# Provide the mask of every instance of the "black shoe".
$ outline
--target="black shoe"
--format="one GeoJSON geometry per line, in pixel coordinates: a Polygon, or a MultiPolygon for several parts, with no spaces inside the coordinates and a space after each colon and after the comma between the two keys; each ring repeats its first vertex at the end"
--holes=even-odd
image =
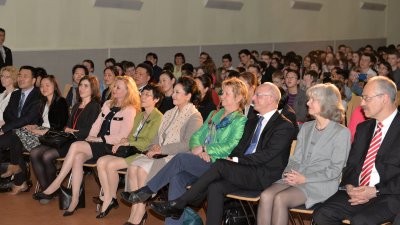
{"type": "Polygon", "coordinates": [[[100,197],[93,197],[92,199],[95,204],[102,205],[103,204],[103,200],[100,199],[100,197]]]}
{"type": "Polygon", "coordinates": [[[66,211],[68,210],[64,211],[63,216],[65,217],[73,215],[76,210],[76,209],[72,211],[66,211]]]}
{"type": "Polygon", "coordinates": [[[54,198],[56,196],[57,192],[57,191],[53,193],[48,195],[43,193],[44,192],[39,192],[32,195],[33,199],[36,200],[41,200],[45,199],[46,200],[50,200],[54,198]]]}
{"type": "Polygon", "coordinates": [[[113,198],[111,202],[104,212],[102,212],[95,217],[98,218],[103,218],[108,215],[108,214],[112,208],[113,208],[117,209],[119,206],[117,199],[113,198]]]}
{"type": "Polygon", "coordinates": [[[152,195],[152,194],[140,191],[140,188],[139,190],[132,192],[121,192],[120,196],[121,196],[124,201],[125,199],[125,201],[133,204],[141,202],[144,202],[148,200],[152,195]]]}
{"type": "Polygon", "coordinates": [[[147,220],[148,215],[146,211],[142,218],[140,222],[138,224],[134,224],[130,222],[127,222],[123,224],[125,225],[144,225],[146,220],[147,220]]]}
{"type": "Polygon", "coordinates": [[[150,208],[159,215],[165,217],[170,217],[174,219],[179,219],[185,209],[176,207],[176,201],[169,201],[167,202],[154,202],[150,204],[150,208]]]}

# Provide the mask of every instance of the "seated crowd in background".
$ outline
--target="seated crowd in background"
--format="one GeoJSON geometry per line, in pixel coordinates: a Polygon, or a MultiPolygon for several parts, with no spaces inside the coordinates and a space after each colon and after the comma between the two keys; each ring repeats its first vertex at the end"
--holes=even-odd
{"type": "Polygon", "coordinates": [[[194,66],[187,62],[183,53],[175,53],[173,62],[159,68],[157,54],[148,52],[144,62],[138,64],[128,61],[116,62],[114,58],[105,59],[102,78],[94,76],[94,62],[88,58],[72,68],[72,83],[65,85],[63,97],[55,77],[40,67],[23,66],[18,70],[10,65],[1,69],[1,85],[6,89],[0,96],[0,156],[10,155],[8,169],[1,174],[1,178],[13,177],[12,195],[29,190],[27,168],[22,152],[30,152],[33,171],[42,190],[32,196],[44,205],[53,199],[68,173],[72,173],[72,201],[64,216],[71,216],[78,207],[84,162],[97,163],[103,195],[94,198],[95,202],[102,205],[98,218],[106,217],[111,209],[118,207],[117,190],[120,181],[118,171],[126,168],[125,190],[120,197],[133,204],[127,224],[144,224],[147,217],[145,201],[169,183],[168,201],[150,203],[151,210],[166,218],[165,224],[182,224],[186,205],[208,200],[207,224],[220,224],[222,220],[224,196],[237,190],[259,191],[261,195],[257,224],[287,224],[289,208],[304,205],[309,208],[318,203],[324,203],[315,210],[314,219],[317,224],[335,224],[347,218],[352,224],[377,223],[394,221],[400,201],[396,190],[400,190],[398,179],[400,160],[397,151],[398,132],[397,91],[400,86],[400,54],[394,45],[378,47],[375,51],[370,44],[353,52],[350,46],[339,45],[336,53],[330,45],[324,50],[313,50],[303,57],[292,51],[286,53],[241,49],[238,54],[240,64],[235,68],[230,54],[223,55],[219,69],[211,55],[205,52],[200,53],[198,65],[194,66]],[[49,131],[64,131],[76,137],[57,148],[39,143],[39,138],[49,131]],[[55,159],[65,157],[62,167],[57,177],[55,159]],[[134,152],[130,156],[119,157],[117,152],[127,148],[134,152]],[[289,157],[290,145],[297,135],[297,144],[293,155],[289,157]],[[361,104],[353,108],[352,102],[357,99],[361,104]],[[348,107],[350,116],[345,118],[348,107]],[[193,185],[187,192],[186,185],[193,185]]]}

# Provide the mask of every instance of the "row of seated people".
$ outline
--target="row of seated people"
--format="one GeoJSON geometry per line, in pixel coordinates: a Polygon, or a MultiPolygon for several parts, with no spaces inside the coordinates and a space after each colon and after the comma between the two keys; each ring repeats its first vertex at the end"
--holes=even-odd
{"type": "MultiPolygon", "coordinates": [[[[224,107],[219,113],[222,113],[222,117],[218,122],[218,120],[208,123],[207,121],[211,121],[215,118],[218,118],[218,112],[216,115],[210,114],[208,119],[203,125],[204,129],[203,133],[205,133],[203,137],[196,143],[196,141],[193,141],[193,146],[188,143],[184,144],[180,143],[184,140],[192,142],[192,139],[195,140],[196,135],[191,136],[200,126],[202,121],[200,115],[198,116],[199,118],[198,126],[189,127],[193,129],[190,134],[184,129],[182,135],[182,126],[184,126],[182,121],[188,121],[188,118],[183,118],[179,124],[180,117],[177,118],[178,115],[185,117],[185,114],[181,114],[181,110],[179,110],[179,103],[186,107],[182,108],[190,108],[185,106],[191,105],[196,98],[195,96],[199,94],[198,92],[196,83],[190,78],[185,77],[177,81],[179,82],[174,86],[174,102],[175,108],[167,112],[164,116],[161,123],[161,127],[157,135],[158,136],[155,140],[155,143],[150,147],[151,151],[146,156],[152,158],[156,154],[163,153],[163,146],[168,139],[170,139],[168,144],[173,144],[174,148],[179,148],[175,145],[180,145],[186,149],[182,151],[187,151],[190,145],[192,153],[198,156],[195,160],[202,159],[206,162],[217,162],[210,167],[210,165],[204,166],[203,170],[198,171],[198,170],[194,168],[195,172],[191,171],[191,169],[187,169],[182,167],[178,168],[178,170],[180,169],[183,171],[177,171],[177,168],[176,164],[180,165],[179,158],[182,157],[188,157],[183,154],[178,157],[174,157],[168,165],[173,165],[171,166],[167,166],[158,173],[157,176],[152,179],[148,182],[150,184],[152,180],[157,180],[156,177],[163,172],[171,175],[169,176],[160,176],[164,179],[168,179],[163,181],[164,185],[170,181],[168,177],[175,177],[176,174],[180,180],[184,180],[185,185],[179,184],[183,189],[188,184],[192,183],[199,177],[200,177],[199,181],[194,184],[191,190],[196,190],[196,184],[200,183],[198,188],[202,188],[198,192],[192,191],[196,194],[207,192],[207,190],[204,190],[204,184],[206,188],[211,182],[222,179],[226,179],[229,183],[228,193],[236,188],[243,188],[243,185],[247,189],[252,186],[255,190],[260,190],[264,189],[269,186],[277,180],[280,179],[275,175],[281,176],[282,172],[286,165],[289,152],[282,150],[287,150],[288,145],[290,149],[290,144],[296,132],[293,123],[289,123],[292,130],[288,131],[282,132],[282,130],[274,131],[271,135],[279,135],[275,137],[269,137],[264,140],[263,145],[258,145],[258,139],[261,138],[261,134],[265,135],[266,132],[261,132],[263,126],[270,123],[271,116],[276,115],[280,116],[276,111],[280,97],[280,93],[278,89],[273,85],[268,83],[262,85],[258,87],[254,91],[254,95],[252,98],[254,106],[254,109],[258,111],[264,117],[268,118],[263,122],[256,117],[248,120],[246,126],[250,126],[250,121],[253,121],[252,128],[248,127],[249,131],[244,133],[243,138],[241,134],[241,136],[229,135],[225,137],[233,138],[235,137],[240,139],[240,142],[238,139],[235,145],[239,143],[237,147],[232,151],[233,148],[236,146],[230,146],[230,151],[227,152],[233,151],[232,152],[231,155],[233,157],[228,157],[229,160],[216,160],[217,158],[221,159],[225,159],[229,153],[227,154],[219,156],[217,152],[216,156],[212,157],[212,149],[214,148],[209,149],[207,144],[211,145],[219,141],[219,138],[215,138],[218,136],[218,132],[215,133],[215,130],[218,131],[218,126],[220,124],[219,129],[224,128],[228,126],[231,126],[233,117],[231,118],[233,114],[229,112],[226,113],[230,107],[229,102],[230,104],[237,103],[236,109],[232,112],[238,111],[238,109],[243,109],[246,104],[247,106],[248,98],[248,89],[244,83],[237,80],[238,79],[233,79],[233,81],[229,80],[226,81],[227,85],[223,87],[223,95],[221,96],[222,104],[224,107]],[[257,174],[257,176],[252,178],[255,180],[245,180],[250,178],[248,177],[245,179],[239,179],[238,175],[242,173],[235,173],[235,179],[232,178],[233,177],[231,173],[224,175],[224,169],[226,165],[224,164],[229,164],[229,171],[233,168],[238,167],[240,172],[242,168],[248,168],[243,170],[247,172],[242,174],[257,174]],[[281,150],[283,151],[275,154],[269,152],[262,152],[268,150],[270,148],[277,150],[281,150]],[[287,141],[281,144],[272,142],[276,141],[282,141],[285,140],[287,141]],[[264,163],[265,164],[271,164],[266,167],[270,167],[266,170],[264,163]],[[205,183],[200,181],[205,177],[206,181],[205,183]],[[201,175],[201,171],[206,172],[202,177],[201,175]],[[207,176],[208,173],[213,174],[213,176],[207,176]],[[275,160],[279,159],[280,163],[275,162],[275,160]],[[181,94],[182,99],[176,97],[180,95],[181,94]],[[215,170],[219,170],[217,171],[212,172],[215,165],[215,170]],[[229,85],[229,82],[233,82],[234,84],[229,85]],[[279,137],[283,134],[286,137],[279,137]],[[265,115],[269,113],[271,114],[269,116],[265,115]],[[228,118],[224,122],[224,118],[228,118]],[[265,157],[273,157],[267,159],[265,157]],[[184,171],[186,173],[179,174],[184,171]],[[234,162],[227,162],[231,160],[234,162]],[[209,166],[211,169],[207,170],[209,166]],[[170,171],[172,167],[173,172],[170,171]],[[262,176],[267,176],[268,174],[268,178],[262,176]],[[184,178],[180,177],[179,176],[184,176],[184,178]],[[175,133],[172,132],[175,129],[175,133]],[[176,135],[179,133],[180,131],[180,135],[176,135]],[[210,155],[208,153],[210,149],[210,155]],[[237,151],[235,155],[235,151],[236,149],[237,151]],[[213,177],[217,175],[219,177],[213,177]],[[255,184],[253,185],[249,185],[247,184],[255,184]],[[219,124],[214,124],[214,122],[217,123],[219,124]],[[174,175],[174,170],[176,173],[174,175]],[[193,175],[192,173],[197,173],[193,175]],[[231,177],[233,180],[230,180],[231,177]],[[268,160],[272,160],[271,162],[268,160]],[[234,166],[232,168],[230,166],[234,166]],[[169,170],[168,172],[168,168],[170,168],[169,170]],[[260,171],[257,170],[260,169],[260,171]],[[186,79],[186,84],[185,82],[186,79]],[[236,87],[236,92],[235,90],[236,87]]],[[[95,161],[102,156],[106,154],[106,147],[113,147],[106,144],[116,145],[120,141],[126,143],[126,139],[122,139],[128,137],[129,133],[135,129],[132,130],[133,125],[133,121],[135,117],[135,111],[139,112],[140,106],[137,87],[134,84],[135,84],[130,78],[124,77],[118,77],[117,80],[113,86],[111,101],[103,105],[102,114],[101,112],[90,132],[88,138],[86,138],[86,142],[82,141],[80,142],[76,142],[72,144],[68,153],[62,169],[59,176],[57,178],[45,191],[34,196],[37,199],[48,199],[54,197],[50,194],[57,189],[68,172],[72,169],[73,173],[73,177],[75,177],[73,183],[73,188],[75,191],[79,191],[80,183],[82,179],[82,165],[86,160],[91,159],[95,161]],[[126,113],[127,114],[117,114],[123,112],[127,108],[121,107],[123,100],[126,100],[127,96],[131,96],[128,99],[132,99],[133,102],[135,98],[133,94],[129,95],[136,92],[136,102],[131,105],[132,107],[137,109],[126,113]],[[131,121],[132,126],[122,126],[120,125],[112,126],[114,121],[121,121],[121,118],[125,118],[124,123],[130,119],[127,117],[132,117],[130,121],[131,121]],[[129,90],[125,92],[121,90],[129,90]],[[114,116],[118,119],[113,119],[114,116]],[[125,80],[125,82],[122,81],[125,80]],[[134,85],[128,85],[132,84],[134,85]],[[108,125],[107,122],[105,122],[108,121],[108,125]]],[[[307,92],[310,100],[308,102],[309,109],[309,113],[316,118],[316,122],[310,122],[311,125],[307,125],[313,128],[316,126],[317,131],[322,132],[327,129],[328,130],[329,124],[333,124],[328,121],[339,121],[342,116],[338,116],[337,114],[332,115],[331,111],[327,110],[330,114],[328,112],[328,116],[320,114],[327,107],[322,107],[321,104],[324,104],[328,101],[324,99],[322,101],[321,99],[324,95],[320,93],[316,93],[312,94],[312,90],[320,88],[330,90],[330,92],[326,93],[322,92],[326,95],[326,99],[333,98],[335,99],[329,99],[335,102],[334,106],[338,106],[339,110],[343,113],[343,109],[340,107],[341,103],[341,99],[340,96],[335,88],[329,85],[318,85],[314,87],[316,88],[312,88],[307,92]],[[321,117],[320,120],[317,118],[321,117]]],[[[170,160],[168,157],[162,160],[151,160],[149,161],[147,157],[140,157],[131,164],[133,168],[133,173],[138,180],[141,174],[145,174],[145,178],[135,181],[137,182],[133,181],[132,187],[138,187],[143,186],[145,181],[143,181],[155,174],[159,171],[161,167],[166,164],[166,162],[170,160]],[[162,165],[157,165],[156,161],[160,164],[159,161],[162,165]],[[141,182],[141,185],[138,184],[141,182]],[[146,175],[150,175],[149,177],[146,175]],[[136,186],[135,185],[136,182],[136,186]]],[[[291,170],[285,173],[285,178],[282,182],[287,185],[292,186],[297,186],[304,183],[308,179],[305,179],[305,175],[303,175],[299,172],[302,168],[294,163],[289,163],[288,168],[293,169],[293,171],[291,170]],[[303,180],[301,180],[301,176],[303,176],[303,180]],[[300,181],[297,180],[300,179],[300,181]]],[[[102,211],[97,217],[103,217],[109,212],[111,208],[116,206],[117,202],[116,201],[115,191],[111,191],[111,193],[109,197],[104,196],[103,201],[104,201],[102,211]],[[108,205],[106,201],[109,201],[108,205]]],[[[371,94],[372,95],[366,95],[368,94],[363,95],[364,103],[370,102],[375,99],[380,99],[386,97],[386,101],[381,101],[384,103],[389,104],[390,102],[394,102],[394,96],[393,99],[391,93],[382,93],[375,96],[371,94]]],[[[208,212],[218,214],[215,216],[211,215],[207,217],[207,223],[214,224],[212,219],[219,219],[219,213],[222,209],[222,207],[218,207],[221,209],[213,210],[209,210],[208,212]]],[[[347,157],[346,156],[348,151],[345,146],[349,147],[349,141],[346,141],[346,137],[343,137],[344,141],[340,141],[336,144],[341,144],[344,149],[344,158],[342,164],[342,168],[347,157]]],[[[71,215],[74,211],[77,204],[77,196],[75,195],[75,201],[72,202],[70,208],[66,211],[65,215],[71,215]]],[[[142,190],[138,193],[145,193],[150,194],[158,190],[156,188],[152,189],[151,186],[147,186],[142,190]]],[[[189,194],[189,200],[182,200],[179,205],[177,203],[176,208],[180,209],[189,202],[191,201],[190,198],[194,197],[189,194]]],[[[300,195],[298,198],[290,198],[290,200],[297,200],[301,201],[301,197],[305,198],[308,197],[307,192],[307,187],[301,192],[297,192],[297,194],[302,193],[306,195],[306,197],[300,195]]],[[[23,102],[21,107],[21,104],[13,104],[19,106],[16,110],[18,117],[23,114],[19,111],[27,106],[23,102]]],[[[136,192],[132,195],[128,195],[126,193],[122,196],[130,201],[134,202],[136,192]]],[[[186,117],[192,117],[193,114],[199,114],[192,104],[192,110],[188,109],[186,110],[190,111],[186,117]]],[[[19,86],[23,93],[25,89],[23,85],[25,80],[19,78],[18,81],[19,86]]],[[[320,136],[313,137],[313,142],[320,141],[322,138],[321,133],[320,136]]],[[[336,175],[329,176],[325,179],[336,180],[335,179],[340,176],[340,171],[338,176],[334,176],[336,175]]],[[[11,168],[10,171],[8,170],[5,175],[9,175],[11,173],[16,173],[20,171],[13,171],[11,168]]],[[[157,211],[161,206],[156,204],[152,206],[157,211]]],[[[20,75],[19,77],[23,78],[22,74],[28,71],[24,71],[21,67],[20,75]]],[[[29,84],[33,85],[34,78],[31,74],[30,80],[31,79],[29,84]]],[[[311,131],[303,131],[307,134],[312,134],[314,130],[309,128],[311,131]]],[[[109,178],[106,176],[102,183],[103,184],[107,183],[109,178]]],[[[324,156],[329,160],[333,160],[332,154],[328,156],[324,156]]],[[[10,124],[7,119],[3,126],[6,130],[7,128],[5,125],[10,124]]],[[[181,215],[177,216],[176,210],[173,215],[173,218],[178,218],[181,215]]],[[[141,214],[140,210],[133,210],[135,214],[141,214]],[[137,211],[140,213],[136,213],[137,211]]],[[[209,201],[221,199],[222,194],[219,198],[212,198],[212,200],[209,199],[209,201]]],[[[307,157],[311,157],[313,152],[308,152],[307,157]]],[[[109,164],[107,157],[104,160],[105,164],[109,164]]],[[[5,112],[10,111],[11,106],[6,108],[5,112]]],[[[142,215],[141,221],[146,217],[146,213],[142,215]]],[[[175,193],[171,195],[180,195],[175,197],[175,198],[181,195],[178,190],[178,194],[175,193]]],[[[113,184],[111,189],[115,187],[115,182],[109,182],[113,184]]],[[[150,95],[141,95],[144,97],[151,97],[151,93],[150,95]]],[[[229,143],[235,143],[235,140],[229,140],[229,143]]],[[[141,122],[145,124],[144,115],[141,122]]],[[[170,155],[175,155],[177,152],[171,152],[170,155]]],[[[269,131],[269,126],[266,126],[265,130],[269,131]]],[[[178,189],[173,187],[171,191],[175,191],[178,189]]],[[[246,130],[243,123],[242,130],[243,133],[243,128],[246,132],[246,130]]],[[[371,91],[376,91],[376,87],[371,89],[371,91]]],[[[77,120],[75,115],[74,123],[76,124],[77,120]]],[[[341,132],[332,132],[336,135],[341,132]]],[[[390,88],[384,87],[382,91],[390,88]]],[[[73,131],[70,132],[77,132],[72,126],[73,131]]],[[[166,152],[168,155],[168,147],[166,147],[166,152]]],[[[46,91],[42,91],[42,94],[45,95],[46,91]]],[[[375,114],[368,117],[374,118],[375,114]]],[[[305,130],[307,126],[304,126],[302,130],[305,130]]],[[[281,189],[280,191],[287,188],[280,187],[281,189]]],[[[139,200],[143,199],[139,194],[139,200]]],[[[291,193],[291,188],[289,188],[288,192],[291,193]]],[[[328,174],[331,175],[332,171],[329,171],[328,174]]],[[[296,204],[291,202],[290,202],[286,204],[296,204]]],[[[234,133],[238,133],[238,130],[235,130],[234,133]]],[[[194,199],[203,197],[205,196],[196,197],[194,199]]],[[[371,82],[371,86],[376,82],[371,82]]],[[[10,134],[6,131],[6,134],[14,136],[10,134]]],[[[320,162],[321,158],[318,158],[318,162],[320,162]]],[[[314,169],[313,173],[318,173],[314,169]]],[[[137,207],[138,205],[136,204],[132,207],[137,207]]],[[[385,81],[390,83],[388,80],[383,79],[385,81]]],[[[11,152],[16,152],[19,150],[15,150],[11,152]]],[[[318,178],[317,181],[311,182],[312,183],[318,182],[318,178]]],[[[142,210],[143,214],[144,212],[144,206],[142,210]]],[[[329,197],[330,196],[325,196],[325,199],[329,197]]],[[[201,129],[197,132],[201,133],[201,129]]],[[[328,138],[329,140],[333,140],[332,138],[328,138]]],[[[172,205],[176,204],[172,201],[172,205]]],[[[44,82],[48,79],[44,79],[43,83],[44,82]]],[[[326,180],[324,180],[323,183],[326,183],[326,180]]],[[[186,194],[181,197],[185,199],[184,197],[186,194]]],[[[302,137],[300,134],[298,138],[302,137]]],[[[11,163],[16,165],[18,163],[11,163]]],[[[323,201],[324,199],[317,199],[323,201]]],[[[365,109],[366,113],[369,112],[365,109]]],[[[296,152],[300,151],[301,150],[296,150],[296,152]]],[[[394,85],[394,91],[396,88],[394,85]]],[[[220,148],[216,148],[216,151],[220,148]]],[[[190,157],[194,157],[191,154],[190,157]]],[[[326,169],[326,165],[325,167],[322,169],[326,169]]],[[[178,212],[182,212],[179,209],[178,212]]],[[[136,218],[132,218],[133,221],[136,218]]],[[[382,80],[382,79],[375,79],[378,80],[382,80]]],[[[336,168],[337,165],[333,166],[336,168]]],[[[366,109],[368,107],[363,107],[366,109]]],[[[310,160],[310,158],[305,159],[310,160]]],[[[305,160],[304,158],[300,160],[305,160]]],[[[325,190],[327,188],[322,188],[325,190]]],[[[76,194],[78,192],[73,192],[76,194]]],[[[306,203],[305,201],[301,203],[306,203]]],[[[260,208],[261,206],[263,204],[260,204],[260,208]]],[[[302,169],[307,171],[304,168],[302,169]]],[[[25,76],[27,77],[29,78],[29,76],[25,76]]],[[[143,124],[141,129],[143,128],[143,124]]],[[[341,167],[339,170],[341,171],[341,167]]],[[[129,178],[129,182],[131,181],[129,178]]],[[[216,204],[217,206],[220,204],[216,204]]],[[[344,129],[346,128],[341,127],[344,129]]],[[[270,128],[273,130],[275,129],[270,128]]],[[[337,190],[337,183],[336,188],[337,190]]],[[[138,131],[138,129],[135,130],[138,131]]],[[[334,150],[337,151],[337,149],[334,150]]],[[[160,208],[163,209],[163,207],[160,208]]],[[[378,119],[380,118],[375,118],[378,119]]],[[[356,136],[357,138],[357,133],[356,136]]],[[[225,141],[227,140],[222,140],[225,141]]],[[[187,160],[182,160],[185,161],[187,160]]],[[[198,161],[193,161],[196,162],[198,161]]],[[[331,182],[334,183],[336,182],[331,182]]],[[[149,195],[144,195],[147,196],[149,195]]],[[[323,224],[325,223],[320,223],[323,224]]],[[[79,116],[78,117],[79,120],[79,116]]]]}
{"type": "Polygon", "coordinates": [[[194,177],[193,166],[184,154],[177,155],[154,177],[144,187],[132,192],[123,192],[120,196],[133,204],[138,204],[147,200],[163,186],[171,182],[170,186],[179,181],[186,185],[191,183],[191,188],[179,197],[167,202],[152,202],[149,207],[159,215],[173,219],[180,218],[186,206],[198,203],[207,196],[208,206],[206,224],[222,224],[223,200],[225,195],[240,189],[262,191],[258,212],[257,224],[288,224],[288,209],[304,204],[309,208],[319,202],[323,202],[314,212],[313,219],[316,224],[341,224],[342,220],[349,219],[352,224],[378,224],[393,220],[398,212],[399,200],[397,193],[398,188],[399,160],[398,154],[399,118],[396,102],[396,84],[384,76],[371,79],[364,89],[362,106],[366,115],[371,119],[358,126],[352,146],[350,146],[350,131],[338,123],[343,120],[343,109],[339,92],[336,87],[330,84],[319,84],[307,90],[309,113],[315,117],[315,121],[305,123],[300,130],[294,155],[290,157],[288,164],[286,164],[292,138],[294,134],[293,124],[276,118],[276,102],[268,104],[266,100],[277,96],[278,91],[268,83],[263,84],[258,87],[253,98],[254,108],[268,120],[261,133],[263,119],[248,120],[243,136],[228,158],[217,160],[192,184],[186,176],[194,177]]]}

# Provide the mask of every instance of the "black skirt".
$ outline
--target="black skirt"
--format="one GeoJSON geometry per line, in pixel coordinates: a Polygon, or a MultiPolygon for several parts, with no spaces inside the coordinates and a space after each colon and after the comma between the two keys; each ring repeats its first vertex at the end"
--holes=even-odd
{"type": "Polygon", "coordinates": [[[91,148],[92,154],[93,157],[85,163],[96,163],[99,158],[108,154],[107,152],[111,152],[112,146],[112,145],[101,142],[88,142],[91,148]]]}

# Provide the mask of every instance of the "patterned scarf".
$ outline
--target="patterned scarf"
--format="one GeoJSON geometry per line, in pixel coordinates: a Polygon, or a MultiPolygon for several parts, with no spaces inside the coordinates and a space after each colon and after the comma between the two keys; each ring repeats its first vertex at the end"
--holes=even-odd
{"type": "Polygon", "coordinates": [[[180,132],[182,127],[194,113],[197,113],[198,111],[192,103],[188,103],[180,112],[177,106],[166,112],[163,117],[161,125],[159,129],[159,145],[162,146],[167,144],[176,143],[180,142],[180,132]]]}

